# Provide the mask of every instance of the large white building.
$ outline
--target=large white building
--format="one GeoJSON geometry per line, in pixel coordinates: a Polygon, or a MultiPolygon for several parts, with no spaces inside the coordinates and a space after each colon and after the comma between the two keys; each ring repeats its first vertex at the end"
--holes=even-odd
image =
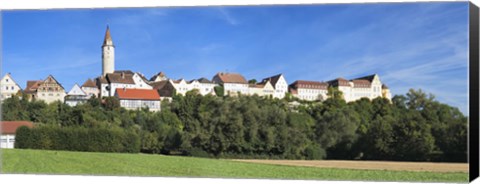
{"type": "Polygon", "coordinates": [[[215,75],[212,80],[214,83],[222,85],[224,89],[224,95],[236,96],[238,93],[246,95],[250,94],[249,93],[249,85],[245,78],[241,75],[237,73],[226,73],[220,72],[215,75]]]}
{"type": "Polygon", "coordinates": [[[158,90],[150,89],[132,89],[125,88],[121,89],[116,89],[115,96],[116,97],[118,98],[120,102],[120,106],[130,110],[134,110],[144,108],[149,108],[150,111],[160,111],[161,109],[161,104],[160,97],[157,91],[158,90]]]}
{"type": "Polygon", "coordinates": [[[7,98],[9,98],[18,93],[21,89],[21,88],[13,79],[10,73],[8,73],[1,79],[0,86],[0,99],[3,100],[7,98]]]}
{"type": "Polygon", "coordinates": [[[298,80],[296,81],[290,85],[290,92],[293,96],[298,98],[302,100],[313,101],[321,101],[327,99],[328,87],[328,83],[322,82],[312,81],[298,80]]]}
{"type": "Polygon", "coordinates": [[[133,71],[125,70],[123,71],[116,71],[112,73],[107,73],[105,77],[101,77],[97,78],[97,83],[100,87],[100,96],[103,97],[114,96],[116,88],[124,89],[122,88],[141,89],[154,89],[148,83],[148,82],[141,74],[132,72],[133,71]]]}
{"type": "Polygon", "coordinates": [[[288,84],[283,74],[280,74],[266,78],[262,80],[262,83],[264,83],[269,80],[274,89],[273,97],[281,99],[285,97],[286,93],[288,93],[288,84]]]}
{"type": "Polygon", "coordinates": [[[24,126],[31,128],[33,127],[33,123],[26,121],[1,121],[0,124],[1,131],[0,138],[0,148],[6,148],[10,149],[14,148],[16,131],[19,127],[24,126]]]}
{"type": "Polygon", "coordinates": [[[356,101],[362,98],[374,99],[378,97],[383,97],[391,100],[391,94],[388,88],[381,82],[380,77],[376,74],[371,75],[349,80],[347,80],[342,78],[338,78],[334,80],[328,82],[330,86],[338,88],[343,94],[343,96],[346,102],[356,101]]]}

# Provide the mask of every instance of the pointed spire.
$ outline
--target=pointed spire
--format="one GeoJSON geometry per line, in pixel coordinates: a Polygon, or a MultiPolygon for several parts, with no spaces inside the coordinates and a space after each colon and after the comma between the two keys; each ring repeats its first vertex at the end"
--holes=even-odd
{"type": "Polygon", "coordinates": [[[108,45],[113,45],[113,43],[110,32],[109,25],[107,25],[107,27],[104,40],[103,45],[103,46],[108,45]]]}

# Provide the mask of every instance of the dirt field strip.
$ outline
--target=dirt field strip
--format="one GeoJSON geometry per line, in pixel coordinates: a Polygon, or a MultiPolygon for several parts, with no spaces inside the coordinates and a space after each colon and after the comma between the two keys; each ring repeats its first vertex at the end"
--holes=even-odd
{"type": "Polygon", "coordinates": [[[421,162],[406,162],[384,161],[353,161],[331,160],[314,161],[308,160],[253,160],[235,159],[234,161],[257,163],[272,164],[279,165],[302,166],[329,168],[359,169],[378,170],[410,171],[419,171],[442,172],[463,172],[468,173],[469,168],[467,163],[443,163],[421,162]]]}

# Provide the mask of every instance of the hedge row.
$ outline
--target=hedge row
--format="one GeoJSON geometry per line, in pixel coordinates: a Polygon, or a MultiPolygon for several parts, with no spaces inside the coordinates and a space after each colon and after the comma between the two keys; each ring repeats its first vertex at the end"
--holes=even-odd
{"type": "Polygon", "coordinates": [[[15,148],[24,149],[34,149],[57,150],[79,151],[96,152],[119,152],[138,153],[140,150],[140,139],[138,134],[118,128],[100,128],[70,127],[64,127],[44,126],[36,127],[31,129],[25,126],[17,129],[16,135],[15,148]]]}

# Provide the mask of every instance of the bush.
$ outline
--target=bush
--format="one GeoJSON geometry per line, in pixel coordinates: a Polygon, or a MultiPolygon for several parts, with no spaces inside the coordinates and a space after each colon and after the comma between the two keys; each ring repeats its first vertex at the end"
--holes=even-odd
{"type": "Polygon", "coordinates": [[[25,126],[20,126],[16,131],[15,141],[14,146],[15,148],[24,149],[30,147],[31,143],[31,131],[29,127],[25,126]]]}
{"type": "Polygon", "coordinates": [[[43,126],[30,129],[27,127],[20,127],[17,132],[16,148],[31,149],[63,150],[72,151],[104,152],[119,152],[138,153],[140,150],[140,137],[134,132],[128,132],[125,130],[118,128],[109,129],[107,128],[96,128],[74,127],[65,127],[43,126]]]}
{"type": "Polygon", "coordinates": [[[191,156],[198,157],[202,157],[207,158],[212,156],[207,152],[204,150],[200,148],[193,148],[190,150],[189,151],[188,155],[191,156]]]}
{"type": "Polygon", "coordinates": [[[310,145],[305,149],[305,153],[306,159],[311,160],[320,160],[326,158],[326,151],[323,149],[318,145],[310,145]]]}

